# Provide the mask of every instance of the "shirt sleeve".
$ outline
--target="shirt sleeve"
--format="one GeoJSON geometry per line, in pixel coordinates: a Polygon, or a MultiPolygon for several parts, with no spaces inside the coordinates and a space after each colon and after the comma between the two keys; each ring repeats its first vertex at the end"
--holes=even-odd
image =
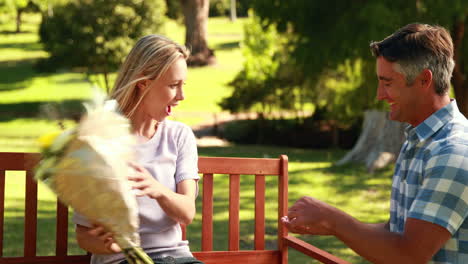
{"type": "Polygon", "coordinates": [[[74,210],[72,219],[73,223],[88,227],[92,227],[92,225],[84,216],[80,214],[75,211],[74,210]]]}
{"type": "Polygon", "coordinates": [[[194,136],[193,131],[189,127],[184,125],[179,135],[178,142],[178,152],[176,164],[176,169],[175,176],[176,184],[184,180],[190,179],[199,180],[198,169],[198,155],[195,134],[194,136]]]}
{"type": "Polygon", "coordinates": [[[445,228],[453,235],[464,222],[468,214],[468,145],[459,144],[444,147],[429,159],[424,170],[422,186],[416,196],[407,217],[415,218],[437,224],[445,228]]]}

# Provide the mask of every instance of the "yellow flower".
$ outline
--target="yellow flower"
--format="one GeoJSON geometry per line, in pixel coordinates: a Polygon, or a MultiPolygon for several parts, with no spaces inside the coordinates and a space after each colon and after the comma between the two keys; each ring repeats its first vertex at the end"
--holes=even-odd
{"type": "Polygon", "coordinates": [[[56,131],[41,135],[43,136],[39,137],[38,142],[41,149],[46,149],[50,147],[54,141],[61,133],[61,131],[56,131]]]}

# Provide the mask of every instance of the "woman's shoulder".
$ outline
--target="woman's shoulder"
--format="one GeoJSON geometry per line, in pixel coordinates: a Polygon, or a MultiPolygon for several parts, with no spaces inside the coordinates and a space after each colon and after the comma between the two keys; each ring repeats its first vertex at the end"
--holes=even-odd
{"type": "Polygon", "coordinates": [[[164,120],[164,125],[169,129],[190,129],[191,131],[191,128],[187,125],[181,122],[172,120],[164,120]]]}
{"type": "Polygon", "coordinates": [[[170,120],[165,120],[164,123],[165,130],[172,134],[176,135],[177,134],[185,134],[190,133],[188,134],[193,134],[193,132],[191,128],[187,125],[181,122],[170,120]]]}

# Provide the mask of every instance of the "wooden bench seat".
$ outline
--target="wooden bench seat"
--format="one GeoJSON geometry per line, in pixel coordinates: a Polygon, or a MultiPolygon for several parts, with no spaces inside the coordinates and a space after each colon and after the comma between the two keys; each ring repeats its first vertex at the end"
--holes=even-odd
{"type": "MultiPolygon", "coordinates": [[[[341,264],[348,263],[293,236],[289,236],[287,231],[280,222],[280,218],[287,214],[288,202],[288,158],[283,155],[276,159],[250,158],[199,157],[199,173],[203,177],[201,198],[202,200],[201,251],[192,253],[207,264],[251,263],[256,264],[288,264],[288,248],[290,247],[324,263],[330,263],[341,264]],[[213,178],[220,174],[229,175],[229,206],[228,251],[213,251],[213,178]],[[240,223],[239,219],[240,199],[240,181],[245,177],[255,177],[255,205],[254,250],[240,250],[240,223]],[[268,251],[265,247],[265,185],[266,177],[278,177],[278,212],[277,249],[268,251]]],[[[59,202],[57,204],[55,256],[36,256],[37,243],[37,184],[33,178],[33,169],[41,157],[36,153],[0,153],[0,264],[22,264],[89,263],[90,255],[71,256],[67,254],[68,248],[68,208],[59,202]],[[15,232],[24,232],[24,252],[22,257],[3,257],[4,241],[4,233],[12,230],[4,230],[5,188],[5,171],[26,171],[24,230],[15,230],[15,232]]],[[[183,236],[186,237],[186,230],[183,226],[183,236]]]]}

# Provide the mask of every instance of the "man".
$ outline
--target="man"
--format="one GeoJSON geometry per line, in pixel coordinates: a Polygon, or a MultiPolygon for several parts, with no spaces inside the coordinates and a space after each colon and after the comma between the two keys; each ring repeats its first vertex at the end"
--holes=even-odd
{"type": "Polygon", "coordinates": [[[419,24],[409,24],[383,40],[370,45],[372,52],[376,58],[377,74],[379,81],[377,96],[379,100],[385,100],[390,106],[390,119],[408,123],[407,139],[402,148],[396,166],[393,179],[389,223],[369,224],[360,222],[344,212],[312,197],[303,197],[290,208],[284,223],[291,232],[320,235],[333,235],[340,239],[361,256],[374,263],[468,263],[468,121],[458,110],[455,100],[451,100],[448,93],[452,71],[454,66],[452,41],[448,32],[442,27],[419,24]]]}

